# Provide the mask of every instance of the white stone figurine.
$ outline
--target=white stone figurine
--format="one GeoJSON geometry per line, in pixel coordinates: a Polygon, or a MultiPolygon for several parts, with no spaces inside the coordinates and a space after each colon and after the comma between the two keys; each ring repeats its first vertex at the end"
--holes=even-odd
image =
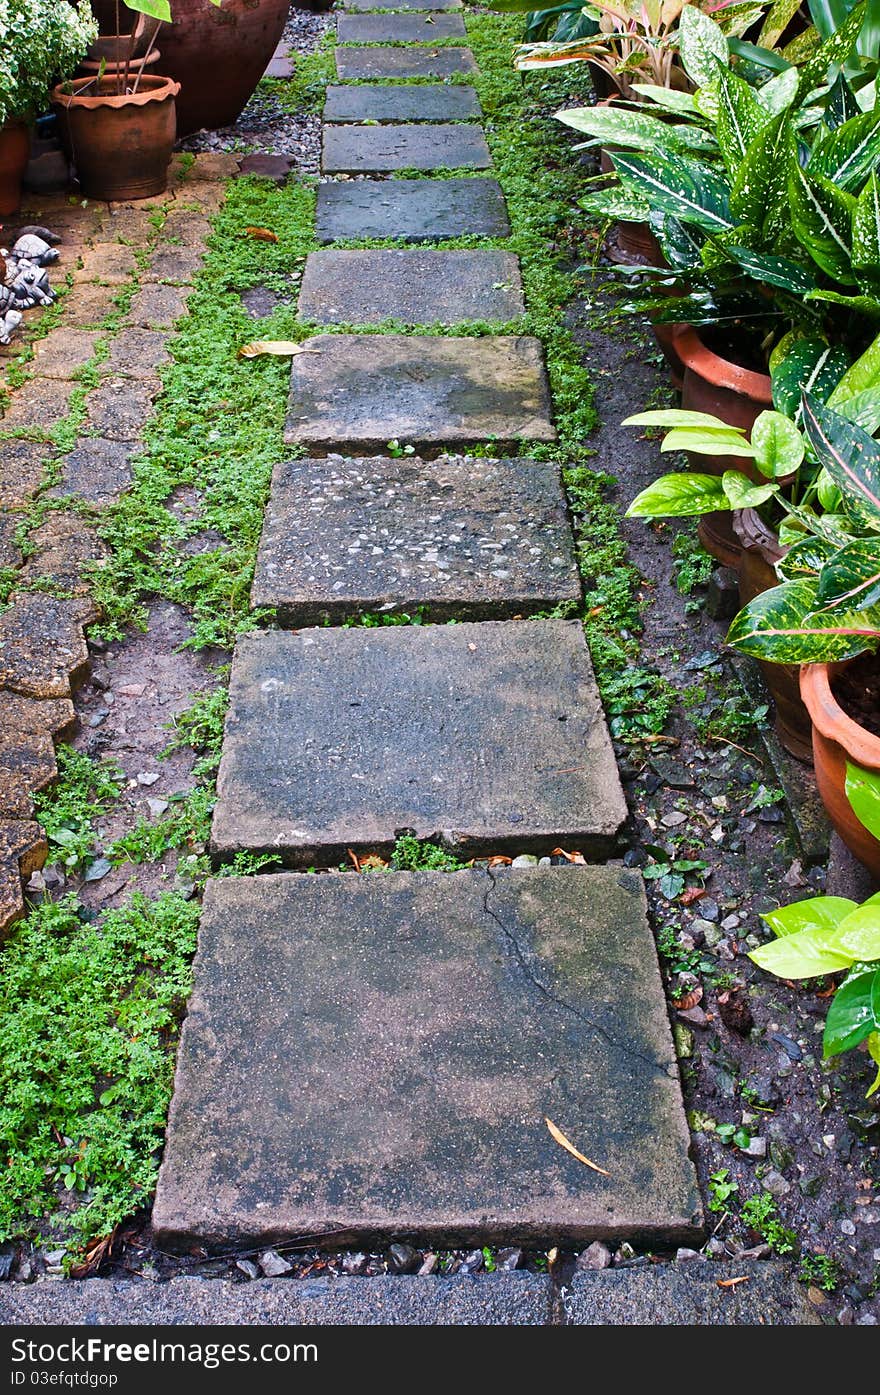
{"type": "Polygon", "coordinates": [[[33,233],[27,233],[19,236],[11,251],[11,258],[15,261],[27,260],[40,267],[46,266],[59,259],[59,252],[43,238],[33,233]]]}
{"type": "Polygon", "coordinates": [[[56,293],[51,289],[46,271],[25,260],[18,263],[9,286],[15,296],[15,305],[20,308],[29,308],[36,305],[50,305],[57,299],[56,293]]]}
{"type": "Polygon", "coordinates": [[[23,316],[21,312],[10,308],[0,319],[0,345],[8,345],[23,321],[23,316]]]}

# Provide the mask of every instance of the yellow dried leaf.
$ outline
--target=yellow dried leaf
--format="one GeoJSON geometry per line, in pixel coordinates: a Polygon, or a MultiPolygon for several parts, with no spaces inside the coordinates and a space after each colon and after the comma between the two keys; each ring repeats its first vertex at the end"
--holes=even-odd
{"type": "Polygon", "coordinates": [[[604,1176],[610,1176],[610,1173],[579,1152],[552,1121],[545,1115],[545,1122],[551,1135],[557,1143],[583,1164],[604,1176]]]}
{"type": "Polygon", "coordinates": [[[269,228],[254,226],[245,227],[245,234],[257,240],[261,240],[276,243],[279,241],[278,235],[269,228]]]}
{"type": "Polygon", "coordinates": [[[310,350],[292,341],[253,341],[239,348],[238,353],[239,358],[249,359],[264,355],[283,356],[294,356],[304,353],[318,353],[314,348],[310,350]]]}

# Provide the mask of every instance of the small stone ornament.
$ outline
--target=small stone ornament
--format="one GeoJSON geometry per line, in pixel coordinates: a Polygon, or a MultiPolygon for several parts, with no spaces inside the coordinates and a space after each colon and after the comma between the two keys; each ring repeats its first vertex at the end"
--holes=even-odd
{"type": "Polygon", "coordinates": [[[10,287],[4,284],[0,284],[0,316],[3,316],[7,311],[15,306],[16,298],[10,287]]]}
{"type": "Polygon", "coordinates": [[[10,287],[15,296],[15,303],[18,308],[30,308],[37,305],[51,305],[57,298],[56,293],[51,289],[46,271],[25,260],[18,263],[11,282],[10,287]]]}
{"type": "Polygon", "coordinates": [[[13,335],[20,326],[23,320],[23,315],[20,311],[13,309],[8,309],[4,316],[0,316],[0,345],[8,345],[13,335]]]}
{"type": "Polygon", "coordinates": [[[43,238],[35,233],[26,233],[19,236],[11,251],[11,258],[19,263],[24,259],[40,267],[46,266],[58,260],[60,253],[43,238]]]}

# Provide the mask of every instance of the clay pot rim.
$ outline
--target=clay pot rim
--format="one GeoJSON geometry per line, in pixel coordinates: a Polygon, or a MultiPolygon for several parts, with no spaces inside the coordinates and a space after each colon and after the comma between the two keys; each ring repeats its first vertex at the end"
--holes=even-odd
{"type": "MultiPolygon", "coordinates": [[[[108,93],[89,96],[81,95],[76,89],[85,86],[92,86],[96,80],[92,77],[76,79],[70,84],[74,92],[64,92],[62,88],[69,84],[61,84],[54,88],[51,95],[52,104],[65,108],[93,109],[120,108],[134,105],[142,106],[154,101],[160,101],[176,97],[180,91],[180,84],[169,77],[144,73],[138,93],[120,95],[108,93]]],[[[114,82],[113,78],[98,81],[114,82]]]]}
{"type": "Polygon", "coordinates": [[[687,368],[714,386],[735,392],[768,406],[772,405],[771,377],[740,366],[716,354],[703,343],[696,328],[688,324],[681,324],[675,336],[676,350],[687,368]]]}
{"type": "Polygon", "coordinates": [[[851,719],[837,701],[831,688],[831,679],[853,661],[846,660],[833,663],[815,663],[803,665],[800,671],[800,686],[801,696],[818,733],[827,740],[835,742],[845,750],[853,762],[867,769],[880,770],[880,739],[851,719]]]}
{"type": "MultiPolygon", "coordinates": [[[[104,63],[104,70],[106,74],[111,75],[119,71],[124,71],[125,65],[125,60],[98,60],[86,58],[80,63],[80,68],[88,73],[91,79],[100,71],[102,62],[104,63]]],[[[142,63],[146,67],[152,67],[162,57],[159,48],[152,48],[148,54],[132,59],[130,63],[130,70],[137,71],[142,63]]],[[[151,72],[144,76],[154,76],[151,72]]]]}

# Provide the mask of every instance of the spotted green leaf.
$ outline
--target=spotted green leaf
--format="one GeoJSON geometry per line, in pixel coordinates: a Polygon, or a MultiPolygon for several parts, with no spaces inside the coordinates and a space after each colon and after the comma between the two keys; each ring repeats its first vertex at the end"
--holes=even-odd
{"type": "Polygon", "coordinates": [[[715,80],[719,64],[726,66],[729,62],[729,53],[727,41],[720,27],[695,5],[686,4],[682,10],[679,22],[678,35],[679,49],[683,67],[696,88],[702,88],[715,80]]]}
{"type": "Polygon", "coordinates": [[[817,582],[809,578],[786,582],[762,593],[746,605],[733,620],[726,641],[741,652],[771,662],[794,664],[838,661],[865,651],[868,641],[862,631],[854,632],[849,623],[850,616],[841,616],[839,620],[828,622],[827,617],[815,618],[815,603],[817,582]]]}
{"type": "Polygon", "coordinates": [[[634,499],[627,510],[627,516],[646,517],[691,516],[729,508],[729,504],[718,476],[687,472],[669,474],[652,483],[634,499]]]}
{"type": "Polygon", "coordinates": [[[606,145],[614,144],[621,147],[642,150],[662,150],[691,149],[711,152],[717,150],[716,142],[698,127],[682,123],[672,123],[646,113],[605,106],[563,110],[556,113],[556,120],[606,145]]]}
{"type": "Polygon", "coordinates": [[[851,119],[858,116],[860,110],[849,84],[839,72],[825,100],[822,122],[831,130],[838,129],[851,119]]]}
{"type": "Polygon", "coordinates": [[[751,142],[734,178],[729,207],[739,223],[750,223],[759,228],[772,228],[778,222],[787,221],[788,215],[783,213],[786,196],[787,171],[792,160],[796,160],[796,142],[791,122],[787,114],[783,113],[769,121],[751,142]]]}
{"type": "Polygon", "coordinates": [[[647,200],[652,207],[711,232],[723,232],[734,226],[730,211],[728,186],[720,176],[706,166],[682,156],[656,152],[643,154],[612,153],[611,158],[625,187],[647,200]]]}
{"type": "Polygon", "coordinates": [[[874,294],[880,294],[880,183],[874,170],[871,175],[859,196],[853,216],[852,231],[852,263],[860,288],[874,294]]]}
{"type": "Polygon", "coordinates": [[[789,475],[798,469],[804,457],[804,443],[800,432],[793,422],[779,412],[766,410],[759,414],[753,425],[750,440],[755,453],[755,463],[762,474],[769,479],[789,475]]]}
{"type": "Polygon", "coordinates": [[[800,538],[790,545],[787,552],[776,565],[777,572],[781,579],[791,581],[807,577],[817,579],[825,563],[836,553],[835,545],[826,539],[810,536],[800,538]]]}
{"type": "Polygon", "coordinates": [[[816,287],[816,281],[812,273],[790,259],[772,254],[759,254],[734,243],[726,242],[725,248],[754,279],[786,290],[797,296],[805,296],[816,287]]]}
{"type": "Polygon", "coordinates": [[[776,410],[797,421],[801,410],[801,395],[804,390],[822,401],[826,400],[848,367],[848,357],[841,345],[832,346],[819,337],[811,336],[793,340],[784,355],[771,369],[772,396],[776,410]]]}
{"type": "Polygon", "coordinates": [[[788,190],[792,226],[798,239],[819,267],[833,278],[845,284],[853,284],[855,280],[852,269],[852,219],[856,201],[853,197],[821,176],[807,173],[795,157],[789,164],[788,190]]]}
{"type": "Polygon", "coordinates": [[[732,509],[756,508],[772,496],[776,490],[775,484],[756,484],[745,475],[737,471],[725,471],[722,477],[722,487],[732,509]]]}
{"type": "Polygon", "coordinates": [[[839,187],[857,195],[880,158],[880,112],[872,111],[854,117],[814,145],[808,164],[809,173],[821,175],[839,187]]]}
{"type": "Polygon", "coordinates": [[[827,400],[828,407],[840,412],[843,403],[863,392],[880,386],[880,334],[878,334],[861,356],[848,368],[827,400]]]}
{"type": "Polygon", "coordinates": [[[817,605],[824,609],[867,610],[880,605],[880,537],[853,540],[833,555],[822,570],[817,595],[817,605]]]}
{"type": "Polygon", "coordinates": [[[719,106],[716,130],[719,149],[729,173],[733,176],[742,162],[751,143],[771,118],[768,111],[757,98],[748,83],[727,68],[720,68],[718,72],[718,92],[719,106]]]}
{"type": "Polygon", "coordinates": [[[867,0],[859,0],[840,27],[828,37],[802,66],[800,72],[799,96],[803,99],[814,87],[822,85],[833,71],[835,76],[854,48],[866,16],[867,0]]]}
{"type": "Polygon", "coordinates": [[[854,523],[872,529],[880,529],[880,444],[854,423],[848,421],[809,395],[804,395],[803,426],[818,461],[822,464],[841,491],[844,510],[854,523]]]}

